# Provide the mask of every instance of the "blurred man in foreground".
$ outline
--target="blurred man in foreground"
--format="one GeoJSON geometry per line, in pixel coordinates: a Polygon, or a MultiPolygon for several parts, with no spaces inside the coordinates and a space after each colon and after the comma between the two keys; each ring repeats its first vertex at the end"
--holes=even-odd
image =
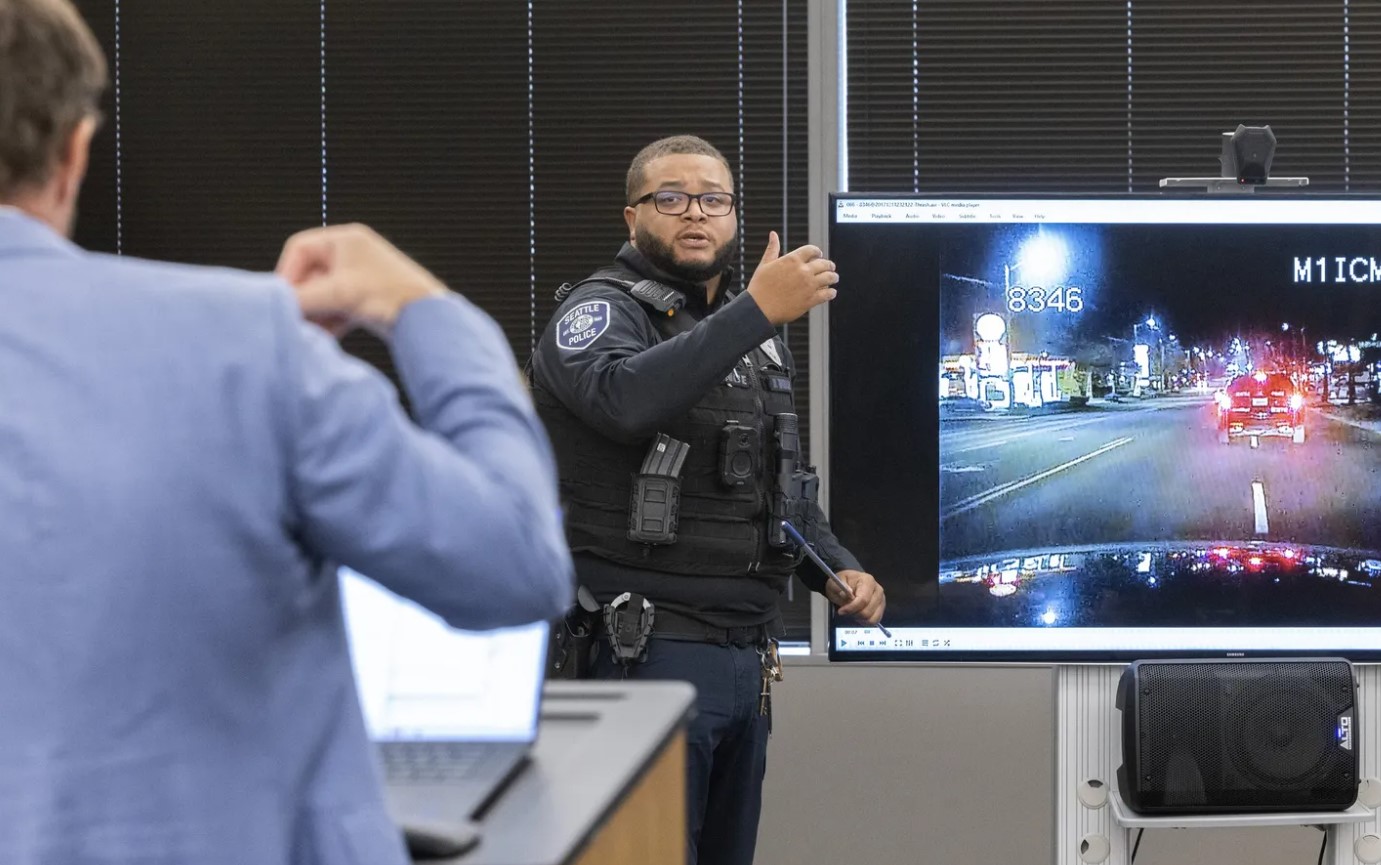
{"type": "Polygon", "coordinates": [[[105,79],[105,59],[68,0],[0,0],[0,420],[0,840],[0,863],[403,863],[407,856],[386,812],[355,694],[334,563],[346,564],[464,628],[487,628],[555,617],[571,600],[571,563],[562,538],[551,452],[498,326],[378,236],[362,227],[316,229],[297,236],[283,250],[279,278],[91,255],[67,241],[105,79]],[[420,428],[409,422],[382,376],[343,355],[327,333],[302,321],[302,313],[335,331],[363,325],[388,338],[420,428]]]}

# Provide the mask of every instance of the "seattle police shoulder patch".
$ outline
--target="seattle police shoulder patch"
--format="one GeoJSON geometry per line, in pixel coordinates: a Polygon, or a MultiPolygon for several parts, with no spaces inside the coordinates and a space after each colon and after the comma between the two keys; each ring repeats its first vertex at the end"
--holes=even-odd
{"type": "Polygon", "coordinates": [[[579,304],[572,308],[557,321],[556,343],[560,349],[575,351],[584,350],[596,341],[608,328],[611,322],[610,303],[604,300],[596,300],[579,304]]]}

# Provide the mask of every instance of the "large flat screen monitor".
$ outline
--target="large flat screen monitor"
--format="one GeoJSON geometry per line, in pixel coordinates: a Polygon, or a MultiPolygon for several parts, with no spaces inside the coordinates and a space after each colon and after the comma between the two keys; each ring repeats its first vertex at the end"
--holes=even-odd
{"type": "Polygon", "coordinates": [[[832,659],[1118,661],[1138,657],[1336,654],[1360,661],[1381,658],[1381,201],[1304,195],[1261,197],[978,198],[841,194],[831,200],[830,251],[842,280],[829,312],[829,492],[835,531],[887,588],[889,636],[838,618],[831,623],[832,659]]]}

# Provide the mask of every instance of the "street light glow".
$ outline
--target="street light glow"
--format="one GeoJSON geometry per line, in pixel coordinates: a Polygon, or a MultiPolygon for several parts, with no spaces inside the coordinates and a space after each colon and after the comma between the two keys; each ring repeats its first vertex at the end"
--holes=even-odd
{"type": "Polygon", "coordinates": [[[1041,232],[1029,238],[1022,244],[1017,257],[1017,268],[1020,269],[1026,282],[1033,285],[1051,286],[1059,284],[1066,278],[1068,267],[1068,251],[1066,245],[1057,235],[1041,232]]]}

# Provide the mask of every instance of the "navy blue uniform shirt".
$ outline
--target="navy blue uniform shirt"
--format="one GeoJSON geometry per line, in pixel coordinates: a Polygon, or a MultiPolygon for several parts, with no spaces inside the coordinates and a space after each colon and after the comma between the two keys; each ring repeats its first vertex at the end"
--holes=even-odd
{"type": "MultiPolygon", "coordinates": [[[[688,331],[664,340],[641,303],[612,283],[582,285],[565,301],[539,339],[533,362],[535,381],[590,428],[613,440],[632,443],[649,439],[665,424],[685,414],[728,375],[743,356],[776,335],[776,330],[747,292],[732,296],[721,287],[713,304],[707,304],[704,287],[679,281],[656,268],[629,243],[615,257],[620,279],[652,279],[686,294],[685,312],[701,320],[688,331]],[[607,318],[589,330],[589,344],[580,350],[561,350],[557,343],[563,315],[574,306],[593,302],[607,304],[607,318]]],[[[722,628],[777,623],[782,581],[749,576],[733,577],[671,574],[624,566],[588,553],[575,554],[577,577],[603,603],[627,590],[642,594],[660,608],[669,609],[722,628]]],[[[818,552],[834,569],[861,568],[855,558],[837,542],[822,515],[818,552]]],[[[813,591],[823,591],[825,576],[807,563],[798,574],[813,591]]],[[[720,286],[730,285],[735,275],[727,270],[720,286]]],[[[794,376],[794,361],[788,353],[784,360],[794,376]]]]}

